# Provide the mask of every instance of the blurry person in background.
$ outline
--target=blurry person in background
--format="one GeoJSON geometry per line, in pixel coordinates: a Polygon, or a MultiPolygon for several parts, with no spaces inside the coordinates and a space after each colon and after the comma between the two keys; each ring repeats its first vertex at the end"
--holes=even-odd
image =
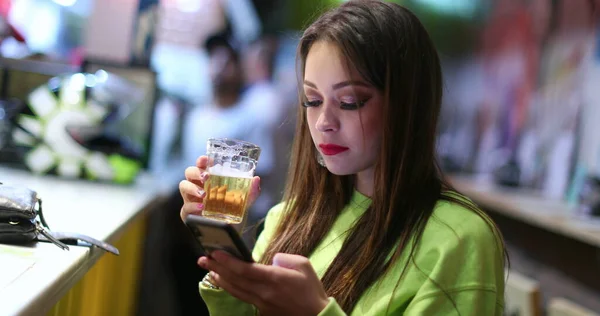
{"type": "MultiPolygon", "coordinates": [[[[244,74],[245,67],[236,44],[225,32],[209,37],[205,43],[205,48],[209,58],[209,69],[213,92],[212,103],[196,106],[185,118],[182,143],[185,163],[194,163],[198,157],[206,153],[206,146],[208,138],[232,138],[251,142],[261,147],[260,162],[257,166],[256,173],[262,177],[267,177],[271,171],[274,159],[273,155],[272,126],[265,117],[269,110],[264,107],[270,102],[277,102],[275,97],[268,97],[266,84],[255,82],[259,86],[247,89],[243,92],[244,79],[248,78],[244,74]]],[[[251,218],[262,218],[272,202],[267,192],[264,197],[253,206],[248,215],[251,218]]],[[[263,78],[267,83],[269,70],[262,70],[261,64],[257,63],[255,78],[263,78]]]]}
{"type": "Polygon", "coordinates": [[[245,82],[244,103],[249,106],[267,116],[266,118],[269,124],[277,124],[281,119],[282,106],[281,103],[281,98],[273,81],[274,64],[278,46],[277,39],[271,36],[263,36],[250,44],[246,49],[243,55],[242,62],[245,82]]]}
{"type": "Polygon", "coordinates": [[[242,92],[243,76],[238,52],[226,34],[218,34],[209,37],[206,41],[204,46],[209,60],[209,72],[212,89],[212,100],[206,104],[199,104],[187,114],[184,124],[184,137],[183,144],[184,160],[189,161],[199,153],[204,153],[206,149],[206,141],[212,137],[219,137],[224,133],[223,137],[240,137],[244,131],[237,131],[246,124],[236,125],[236,121],[244,113],[239,113],[239,105],[242,92]]]}
{"type": "Polygon", "coordinates": [[[218,34],[208,38],[205,44],[205,48],[209,58],[209,72],[213,89],[213,101],[215,106],[219,108],[229,108],[234,106],[238,103],[241,96],[243,81],[243,74],[240,61],[239,53],[233,46],[232,40],[228,38],[228,34],[218,34]]]}

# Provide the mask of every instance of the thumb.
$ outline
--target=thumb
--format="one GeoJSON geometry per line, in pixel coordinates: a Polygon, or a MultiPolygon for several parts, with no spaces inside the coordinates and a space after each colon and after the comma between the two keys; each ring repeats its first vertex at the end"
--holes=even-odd
{"type": "Polygon", "coordinates": [[[261,191],[260,186],[260,177],[256,176],[255,176],[252,181],[250,191],[249,193],[247,207],[251,206],[256,200],[260,194],[261,191]]]}
{"type": "Polygon", "coordinates": [[[306,272],[307,268],[311,268],[309,260],[305,257],[298,255],[289,254],[281,253],[277,253],[273,258],[272,265],[284,268],[291,269],[303,272],[306,272]]]}

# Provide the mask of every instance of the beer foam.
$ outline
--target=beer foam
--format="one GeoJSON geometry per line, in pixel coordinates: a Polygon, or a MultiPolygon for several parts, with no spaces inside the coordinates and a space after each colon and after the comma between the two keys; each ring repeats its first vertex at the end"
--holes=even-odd
{"type": "Polygon", "coordinates": [[[242,156],[247,157],[251,159],[256,163],[260,154],[260,149],[257,145],[244,141],[237,140],[233,139],[228,139],[209,139],[207,146],[207,151],[210,155],[211,152],[217,153],[221,156],[227,156],[231,157],[236,156],[242,156]]]}
{"type": "Polygon", "coordinates": [[[223,165],[216,165],[208,168],[209,173],[212,174],[220,176],[240,178],[252,178],[253,172],[255,170],[251,170],[246,172],[234,169],[231,168],[229,162],[227,162],[223,165]]]}

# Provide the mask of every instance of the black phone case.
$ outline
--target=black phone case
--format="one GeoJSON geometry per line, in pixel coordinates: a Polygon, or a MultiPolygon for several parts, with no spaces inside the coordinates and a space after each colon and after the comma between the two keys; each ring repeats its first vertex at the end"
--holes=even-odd
{"type": "Polygon", "coordinates": [[[186,225],[190,230],[192,234],[201,247],[203,251],[206,255],[210,255],[211,252],[217,250],[221,250],[225,251],[241,260],[248,262],[254,262],[251,253],[236,230],[229,224],[222,222],[205,218],[201,216],[193,215],[188,215],[185,220],[186,225]],[[201,231],[206,228],[217,229],[225,232],[229,240],[236,249],[232,249],[227,245],[220,245],[219,247],[215,247],[208,245],[204,242],[204,237],[201,231]]]}

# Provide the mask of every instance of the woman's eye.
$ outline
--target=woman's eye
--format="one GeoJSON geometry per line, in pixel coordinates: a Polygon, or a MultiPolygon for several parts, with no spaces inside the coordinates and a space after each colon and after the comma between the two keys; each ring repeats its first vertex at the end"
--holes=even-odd
{"type": "Polygon", "coordinates": [[[366,102],[367,101],[361,101],[357,102],[351,102],[353,103],[347,102],[340,102],[340,107],[345,110],[355,110],[360,108],[364,106],[366,102]]]}
{"type": "Polygon", "coordinates": [[[308,108],[309,107],[316,107],[322,104],[322,101],[318,100],[313,100],[315,101],[306,101],[302,103],[303,106],[308,108]]]}

